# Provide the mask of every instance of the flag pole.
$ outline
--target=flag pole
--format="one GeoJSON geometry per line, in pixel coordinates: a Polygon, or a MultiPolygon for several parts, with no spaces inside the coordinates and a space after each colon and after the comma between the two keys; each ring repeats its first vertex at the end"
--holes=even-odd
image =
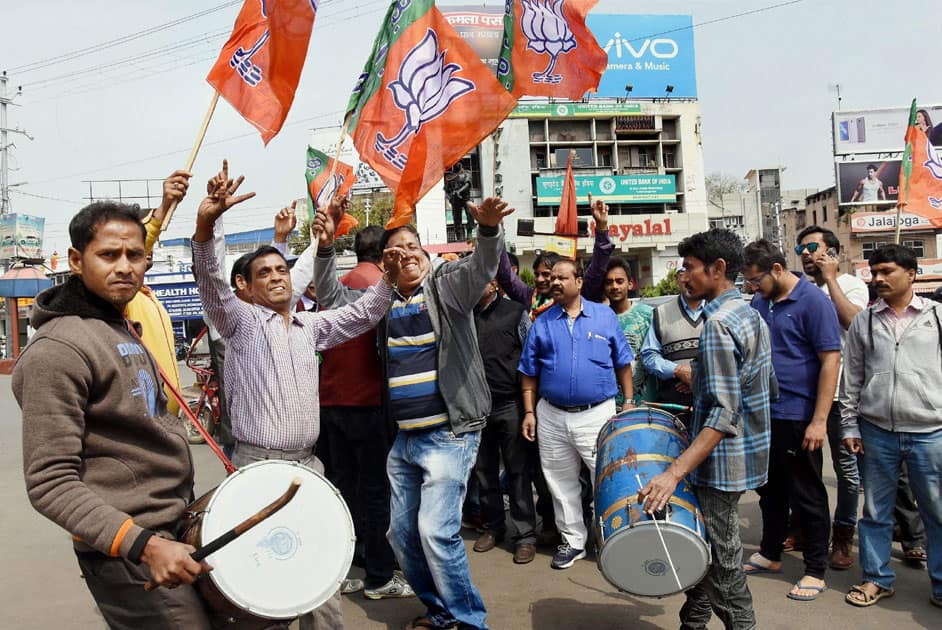
{"type": "Polygon", "coordinates": [[[899,245],[901,241],[901,215],[902,211],[903,203],[897,203],[896,220],[895,244],[899,245]]]}
{"type": "Polygon", "coordinates": [[[339,137],[333,162],[330,169],[328,181],[332,180],[336,172],[337,166],[340,160],[342,150],[346,135],[349,127],[350,117],[348,114],[344,120],[339,137]]]}
{"type": "MultiPolygon", "coordinates": [[[[185,165],[184,170],[189,172],[192,168],[202,143],[205,137],[207,130],[215,109],[218,103],[220,94],[215,90],[209,107],[206,113],[194,144],[189,155],[185,165]]],[[[165,231],[169,225],[170,221],[177,206],[177,202],[173,202],[162,221],[161,232],[165,231]]]]}

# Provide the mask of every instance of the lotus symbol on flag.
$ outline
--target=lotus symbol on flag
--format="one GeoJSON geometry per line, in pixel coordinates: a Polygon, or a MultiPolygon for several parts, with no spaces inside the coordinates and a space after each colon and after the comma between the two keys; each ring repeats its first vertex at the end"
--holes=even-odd
{"type": "Polygon", "coordinates": [[[563,13],[563,0],[521,0],[523,8],[523,15],[521,19],[521,30],[528,41],[527,48],[536,52],[550,54],[550,62],[545,70],[532,74],[533,83],[559,84],[564,75],[553,74],[559,56],[576,48],[577,44],[575,38],[563,13]]]}
{"type": "Polygon", "coordinates": [[[923,165],[928,168],[934,177],[938,179],[942,179],[942,163],[930,140],[927,139],[927,153],[929,158],[923,165]]]}
{"type": "Polygon", "coordinates": [[[343,175],[335,174],[326,182],[318,194],[315,200],[315,207],[320,208],[329,205],[336,191],[343,186],[344,180],[345,179],[343,175]]]}
{"type": "Polygon", "coordinates": [[[388,84],[397,106],[405,112],[405,124],[395,136],[388,140],[381,132],[376,135],[375,147],[396,169],[403,170],[408,157],[397,150],[410,136],[418,133],[423,125],[439,117],[459,98],[475,89],[475,84],[467,80],[452,76],[463,68],[456,63],[444,63],[447,51],[440,51],[438,38],[435,30],[429,29],[426,36],[406,55],[399,69],[398,78],[388,84]]]}

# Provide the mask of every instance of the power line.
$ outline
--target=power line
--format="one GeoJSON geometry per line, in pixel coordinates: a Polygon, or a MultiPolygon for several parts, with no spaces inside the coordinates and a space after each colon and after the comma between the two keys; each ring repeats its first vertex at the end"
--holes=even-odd
{"type": "Polygon", "coordinates": [[[21,73],[30,72],[49,66],[72,60],[142,38],[174,27],[184,23],[241,3],[241,0],[231,0],[224,3],[188,16],[180,18],[111,40],[98,44],[58,55],[34,62],[11,68],[9,72],[17,72],[21,73]]]}
{"type": "Polygon", "coordinates": [[[646,39],[676,32],[695,29],[700,27],[756,14],[800,3],[805,0],[792,0],[780,3],[725,16],[686,26],[676,28],[635,38],[629,41],[635,42],[642,41],[646,39]]]}

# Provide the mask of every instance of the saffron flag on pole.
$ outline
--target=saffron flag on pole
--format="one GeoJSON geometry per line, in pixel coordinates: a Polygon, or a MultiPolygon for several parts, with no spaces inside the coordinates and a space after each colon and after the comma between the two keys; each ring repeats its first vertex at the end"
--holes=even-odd
{"type": "Polygon", "coordinates": [[[504,34],[497,75],[499,81],[515,96],[537,96],[560,97],[578,101],[587,91],[595,92],[608,63],[608,55],[599,45],[586,24],[586,16],[599,0],[507,0],[505,7],[504,34]]]}
{"type": "Polygon", "coordinates": [[[478,56],[445,19],[432,0],[392,0],[363,72],[358,79],[347,108],[347,121],[361,159],[372,167],[395,194],[395,207],[387,229],[410,223],[417,201],[443,177],[444,172],[495,129],[515,107],[516,99],[505,90],[478,56]]]}
{"type": "MultiPolygon", "coordinates": [[[[335,196],[343,196],[347,195],[355,182],[356,178],[353,167],[343,162],[338,162],[331,175],[332,168],[335,160],[324,153],[308,146],[307,157],[306,176],[308,195],[309,220],[313,222],[314,216],[317,209],[328,205],[335,196]]],[[[344,236],[352,229],[358,226],[358,222],[352,215],[345,213],[341,221],[335,228],[335,237],[344,236]]]]}
{"type": "Polygon", "coordinates": [[[900,186],[899,205],[908,212],[927,218],[935,227],[942,227],[942,162],[926,134],[917,124],[917,105],[915,99],[911,105],[910,119],[906,134],[906,145],[900,175],[900,186]]]}
{"type": "Polygon", "coordinates": [[[206,80],[249,122],[258,129],[266,145],[280,130],[292,104],[306,56],[317,9],[317,0],[246,0],[236,20],[232,33],[206,80]]]}
{"type": "Polygon", "coordinates": [[[575,258],[576,244],[578,233],[577,201],[575,184],[572,166],[574,151],[570,150],[560,203],[555,228],[555,233],[559,238],[551,240],[547,249],[571,258],[575,258]]]}

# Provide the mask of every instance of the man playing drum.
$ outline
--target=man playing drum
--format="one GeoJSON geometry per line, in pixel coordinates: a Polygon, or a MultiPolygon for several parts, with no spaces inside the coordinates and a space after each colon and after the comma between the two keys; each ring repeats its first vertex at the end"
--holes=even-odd
{"type": "Polygon", "coordinates": [[[32,314],[32,325],[38,330],[20,357],[13,374],[13,390],[22,409],[24,470],[29,497],[36,510],[71,533],[83,577],[110,628],[133,630],[148,628],[209,629],[209,619],[196,592],[190,585],[209,565],[195,563],[188,555],[195,549],[174,540],[174,528],[193,496],[193,470],[184,430],[177,418],[167,413],[167,401],[154,358],[130,331],[123,310],[141,288],[146,267],[145,232],[134,208],[113,202],[96,202],[82,209],[69,223],[71,279],[38,295],[32,314]],[[143,587],[149,579],[165,587],[146,593],[143,587]]]}
{"type": "Polygon", "coordinates": [[[743,264],[742,242],[730,230],[714,229],[688,237],[678,245],[689,295],[709,301],[704,308],[705,321],[693,370],[694,410],[690,428],[691,444],[663,473],[651,479],[638,495],[648,513],[663,509],[688,474],[701,508],[712,553],[712,564],[703,581],[686,592],[687,600],[680,612],[682,630],[705,629],[714,610],[727,629],[748,630],[757,627],[752,599],[742,567],[742,545],[739,533],[738,502],[743,491],[761,486],[767,479],[770,436],[770,395],[777,395],[768,328],[759,315],[745,303],[734,284],[743,264]]]}
{"type": "MultiPolygon", "coordinates": [[[[229,180],[226,161],[221,172],[209,182],[208,195],[199,206],[192,244],[194,261],[193,269],[205,313],[227,343],[227,394],[235,444],[232,461],[238,467],[269,459],[296,461],[323,472],[323,467],[313,453],[319,430],[318,361],[315,352],[336,346],[373,328],[388,310],[392,288],[398,276],[402,251],[392,248],[384,251],[385,275],[355,303],[326,312],[295,312],[291,278],[284,258],[278,250],[267,246],[255,251],[244,264],[244,278],[251,305],[239,300],[229,288],[213,248],[213,234],[216,220],[231,207],[255,195],[251,193],[235,196],[243,178],[229,180]]],[[[301,616],[301,628],[337,629],[344,627],[339,589],[333,598],[312,613],[301,616]]]]}

